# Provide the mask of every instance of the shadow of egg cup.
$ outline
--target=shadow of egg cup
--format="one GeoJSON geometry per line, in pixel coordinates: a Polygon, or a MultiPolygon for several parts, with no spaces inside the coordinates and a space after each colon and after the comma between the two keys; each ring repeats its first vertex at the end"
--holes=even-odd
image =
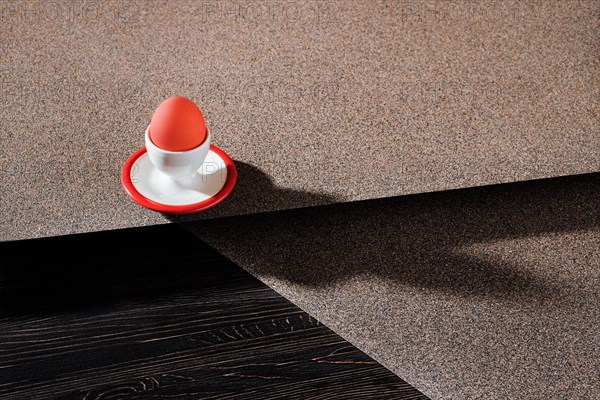
{"type": "Polygon", "coordinates": [[[273,210],[289,209],[328,204],[344,200],[340,198],[325,194],[278,187],[274,184],[272,179],[262,170],[245,162],[234,160],[237,171],[237,183],[229,197],[215,207],[196,214],[178,215],[165,215],[171,222],[183,222],[237,215],[273,210]]]}

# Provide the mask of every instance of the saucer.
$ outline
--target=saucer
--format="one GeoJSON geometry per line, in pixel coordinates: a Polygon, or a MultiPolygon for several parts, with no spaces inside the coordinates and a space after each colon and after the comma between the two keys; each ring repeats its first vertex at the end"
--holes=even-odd
{"type": "Polygon", "coordinates": [[[121,176],[122,186],[129,197],[135,202],[151,210],[172,214],[184,214],[198,212],[215,206],[227,197],[231,192],[236,183],[237,173],[234,163],[224,152],[212,144],[203,165],[198,169],[196,175],[183,182],[176,181],[167,176],[154,167],[149,158],[145,146],[129,157],[122,169],[121,176]]]}

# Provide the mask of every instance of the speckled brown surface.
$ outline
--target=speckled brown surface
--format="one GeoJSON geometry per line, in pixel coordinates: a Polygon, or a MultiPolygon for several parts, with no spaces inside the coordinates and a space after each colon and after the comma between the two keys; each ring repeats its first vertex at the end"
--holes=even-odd
{"type": "Polygon", "coordinates": [[[189,226],[199,236],[336,331],[430,397],[434,399],[597,399],[600,388],[598,380],[600,320],[600,174],[460,190],[196,222],[189,226]]]}
{"type": "Polygon", "coordinates": [[[0,240],[16,239],[160,223],[167,219],[132,203],[121,190],[118,174],[126,158],[143,144],[143,134],[155,107],[173,93],[188,96],[200,105],[214,134],[214,142],[237,160],[242,170],[238,191],[222,205],[195,218],[215,217],[579,173],[598,170],[598,90],[600,83],[598,25],[598,1],[484,2],[332,1],[251,2],[117,1],[57,2],[1,1],[0,46],[1,70],[0,137],[1,143],[0,240]]]}

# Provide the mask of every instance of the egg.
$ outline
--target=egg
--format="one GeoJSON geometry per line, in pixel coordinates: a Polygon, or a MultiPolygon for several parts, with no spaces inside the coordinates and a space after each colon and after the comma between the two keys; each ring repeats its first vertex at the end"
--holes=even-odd
{"type": "Polygon", "coordinates": [[[154,113],[152,117],[148,134],[152,143],[161,149],[169,151],[184,151],[193,149],[201,145],[207,137],[207,130],[203,115],[194,102],[182,96],[175,96],[167,99],[160,104],[154,113]]]}

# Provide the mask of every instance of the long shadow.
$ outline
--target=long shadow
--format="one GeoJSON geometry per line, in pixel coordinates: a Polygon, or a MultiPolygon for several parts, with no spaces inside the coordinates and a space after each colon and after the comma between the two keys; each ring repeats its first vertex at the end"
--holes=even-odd
{"type": "MultiPolygon", "coordinates": [[[[185,227],[235,261],[261,276],[272,276],[310,286],[324,286],[364,274],[372,274],[411,286],[435,289],[463,296],[475,295],[543,302],[563,295],[562,289],[504,261],[476,259],[459,250],[469,245],[519,237],[533,237],[568,231],[578,232],[598,228],[600,205],[600,174],[584,175],[366,201],[183,223],[185,227]]],[[[106,299],[143,296],[151,286],[154,294],[174,290],[197,279],[195,269],[187,263],[186,258],[222,257],[201,242],[182,234],[181,226],[170,225],[151,228],[140,228],[24,241],[0,243],[0,312],[9,312],[54,310],[94,303],[106,305],[106,299]],[[151,261],[158,258],[179,266],[167,269],[151,267],[151,261]],[[74,247],[88,256],[82,259],[70,250],[74,247]],[[119,259],[119,264],[112,265],[112,259],[119,259]]],[[[240,196],[253,185],[245,179],[256,179],[265,185],[263,174],[249,167],[240,170],[250,171],[240,182],[240,196]]],[[[289,195],[302,200],[316,195],[271,188],[279,196],[289,195]]]]}
{"type": "Polygon", "coordinates": [[[190,230],[241,265],[260,276],[275,276],[283,280],[314,286],[324,286],[363,274],[372,274],[408,285],[439,290],[462,296],[489,296],[516,300],[544,302],[563,295],[561,287],[557,287],[511,264],[510,260],[479,260],[459,250],[466,246],[518,237],[532,237],[566,231],[581,231],[598,228],[600,174],[582,175],[359,202],[211,220],[185,224],[190,230]]]}
{"type": "Polygon", "coordinates": [[[342,201],[342,199],[334,196],[306,191],[277,187],[266,173],[254,166],[240,161],[235,160],[238,177],[236,185],[231,194],[220,204],[216,207],[197,214],[181,215],[165,215],[170,221],[177,222],[192,221],[202,219],[221,217],[227,215],[236,215],[253,213],[257,210],[264,210],[266,203],[272,209],[286,209],[327,204],[342,201]]]}

